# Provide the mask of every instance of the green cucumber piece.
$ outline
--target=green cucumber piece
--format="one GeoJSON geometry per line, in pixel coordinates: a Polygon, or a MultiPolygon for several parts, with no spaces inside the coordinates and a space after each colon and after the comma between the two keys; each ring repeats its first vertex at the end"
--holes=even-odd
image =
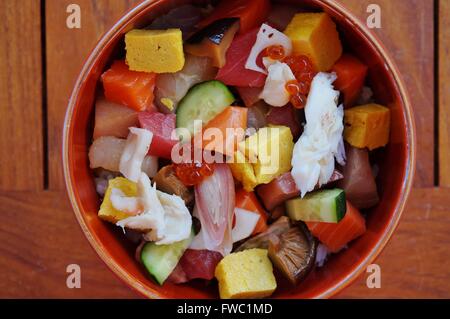
{"type": "Polygon", "coordinates": [[[286,210],[289,217],[294,221],[317,222],[337,223],[343,218],[346,212],[346,201],[345,192],[341,189],[335,188],[337,189],[328,189],[316,191],[308,194],[301,198],[297,198],[286,201],[286,210]]]}
{"type": "Polygon", "coordinates": [[[141,252],[141,260],[148,272],[154,277],[158,284],[162,285],[175,268],[185,251],[189,246],[193,239],[194,235],[193,231],[191,231],[190,237],[185,240],[166,245],[158,245],[153,242],[149,242],[144,245],[141,252]]]}
{"type": "MultiPolygon", "coordinates": [[[[234,102],[235,98],[226,85],[219,81],[215,80],[211,80],[198,84],[191,88],[178,105],[176,115],[176,128],[186,128],[190,133],[192,138],[194,132],[194,120],[201,120],[203,125],[207,124],[211,120],[234,102]]],[[[184,134],[181,138],[185,139],[184,134]]]]}

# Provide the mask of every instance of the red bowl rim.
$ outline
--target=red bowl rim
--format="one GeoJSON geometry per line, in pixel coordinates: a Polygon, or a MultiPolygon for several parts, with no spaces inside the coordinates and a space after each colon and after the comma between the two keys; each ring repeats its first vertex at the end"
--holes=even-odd
{"type": "MultiPolygon", "coordinates": [[[[407,90],[396,66],[379,38],[352,13],[343,6],[334,0],[315,0],[320,5],[325,5],[340,13],[350,25],[359,30],[361,35],[365,38],[384,60],[386,68],[393,78],[398,89],[406,120],[406,138],[407,162],[405,176],[402,186],[401,196],[397,203],[394,214],[379,240],[368,255],[356,265],[351,273],[341,281],[316,295],[312,298],[330,298],[352,283],[381,252],[397,227],[411,189],[415,170],[416,152],[416,133],[413,112],[407,90]]],[[[69,145],[72,116],[82,84],[91,71],[95,61],[104,47],[126,26],[129,21],[149,6],[155,6],[165,0],[146,0],[131,9],[102,36],[86,60],[78,78],[70,98],[64,121],[62,151],[63,168],[67,192],[77,220],[91,246],[113,273],[119,277],[122,281],[142,295],[149,298],[161,298],[158,291],[144,286],[135,281],[133,277],[117,265],[115,261],[111,260],[98,244],[91,234],[83,217],[80,207],[79,199],[75,196],[69,158],[69,145]]]]}

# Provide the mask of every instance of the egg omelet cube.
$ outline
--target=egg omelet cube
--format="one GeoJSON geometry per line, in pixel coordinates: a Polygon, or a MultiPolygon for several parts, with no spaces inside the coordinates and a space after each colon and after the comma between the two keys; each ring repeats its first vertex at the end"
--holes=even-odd
{"type": "Polygon", "coordinates": [[[240,151],[236,151],[232,163],[228,163],[234,178],[242,183],[243,188],[248,192],[252,192],[258,183],[255,175],[253,166],[245,157],[240,151]]]}
{"type": "Polygon", "coordinates": [[[219,291],[221,299],[242,298],[261,298],[269,296],[273,293],[276,288],[276,281],[273,272],[272,265],[268,257],[268,250],[256,248],[230,254],[226,256],[220,261],[215,270],[215,275],[219,283],[219,291]]]}
{"type": "Polygon", "coordinates": [[[308,56],[317,71],[329,71],[342,54],[342,45],[339,38],[339,35],[336,29],[336,25],[327,13],[298,13],[293,18],[286,28],[284,32],[292,41],[293,47],[293,53],[296,55],[304,55],[308,56]]]}
{"type": "Polygon", "coordinates": [[[390,110],[386,107],[376,104],[368,104],[355,107],[345,110],[344,115],[344,121],[345,125],[344,130],[344,139],[351,145],[358,148],[367,148],[370,150],[384,146],[389,142],[390,120],[390,110]]]}
{"type": "Polygon", "coordinates": [[[113,187],[114,188],[120,189],[126,196],[133,197],[137,196],[137,184],[125,178],[121,177],[116,177],[116,178],[109,180],[108,187],[104,198],[99,210],[98,215],[102,220],[108,221],[112,223],[116,223],[121,220],[129,217],[129,215],[114,208],[111,202],[110,198],[113,187]]]}
{"type": "Polygon", "coordinates": [[[239,150],[250,159],[255,159],[253,166],[255,176],[258,184],[267,184],[275,178],[291,169],[291,161],[294,144],[293,141],[293,137],[290,128],[285,126],[270,126],[262,128],[255,134],[249,137],[238,145],[239,150]]]}
{"type": "Polygon", "coordinates": [[[135,29],[130,31],[125,35],[126,53],[126,61],[131,71],[136,71],[162,73],[173,73],[179,71],[183,68],[185,60],[183,50],[182,33],[180,29],[154,30],[141,30],[135,29]]]}

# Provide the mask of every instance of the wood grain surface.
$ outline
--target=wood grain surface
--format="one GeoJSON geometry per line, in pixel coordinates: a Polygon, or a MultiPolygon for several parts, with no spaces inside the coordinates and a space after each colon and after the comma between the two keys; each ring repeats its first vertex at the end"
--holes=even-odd
{"type": "MultiPolygon", "coordinates": [[[[7,36],[0,53],[0,145],[9,150],[0,156],[0,273],[0,297],[45,298],[134,298],[139,297],[110,272],[90,247],[79,228],[65,193],[60,160],[61,137],[64,114],[73,85],[85,59],[99,38],[113,23],[139,0],[8,0],[0,2],[0,32],[7,36]],[[66,28],[66,6],[71,3],[79,3],[82,13],[82,28],[78,30],[66,28]],[[82,289],[68,289],[66,285],[66,267],[70,264],[79,264],[82,270],[82,289]],[[43,73],[42,55],[46,66],[43,73]]],[[[382,28],[374,31],[380,37],[398,65],[411,94],[416,118],[418,141],[418,163],[415,185],[398,229],[376,262],[380,265],[382,273],[382,288],[368,289],[365,282],[367,274],[363,274],[356,282],[336,296],[342,298],[450,298],[450,193],[450,131],[449,62],[450,0],[340,0],[364,21],[367,17],[366,6],[372,3],[380,5],[382,14],[382,28]],[[439,64],[438,75],[434,72],[434,54],[438,52],[439,64]]]]}
{"type": "Polygon", "coordinates": [[[450,187],[450,110],[450,33],[450,1],[445,0],[439,2],[439,19],[438,28],[439,32],[438,36],[439,50],[438,58],[439,56],[439,85],[438,89],[439,95],[439,137],[438,135],[439,143],[439,181],[441,186],[450,187]]]}
{"type": "Polygon", "coordinates": [[[4,147],[0,159],[0,190],[14,190],[18,191],[31,190],[39,190],[43,188],[44,174],[43,164],[44,160],[42,114],[42,83],[40,6],[39,1],[31,0],[21,1],[0,1],[0,30],[2,46],[0,54],[0,145],[4,147]]]}

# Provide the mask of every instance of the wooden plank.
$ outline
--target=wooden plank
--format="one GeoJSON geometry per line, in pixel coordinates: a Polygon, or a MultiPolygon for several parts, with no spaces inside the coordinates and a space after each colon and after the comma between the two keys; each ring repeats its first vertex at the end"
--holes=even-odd
{"type": "Polygon", "coordinates": [[[29,298],[98,298],[137,297],[135,293],[124,285],[102,262],[90,247],[77,222],[64,192],[48,192],[36,193],[0,193],[0,256],[0,270],[0,298],[8,297],[29,298]],[[67,274],[66,267],[70,264],[78,264],[81,269],[81,289],[69,289],[66,285],[67,274]]]}
{"type": "Polygon", "coordinates": [[[450,11],[450,1],[446,0],[441,0],[439,3],[439,58],[439,178],[440,186],[450,187],[450,89],[449,85],[450,77],[450,18],[448,14],[450,11]]]}
{"type": "Polygon", "coordinates": [[[42,111],[41,38],[40,2],[33,0],[25,0],[21,1],[0,1],[0,33],[2,37],[2,45],[0,51],[0,144],[2,148],[2,154],[0,158],[0,190],[38,190],[43,188],[43,142],[42,111]]]}
{"type": "Polygon", "coordinates": [[[68,5],[75,2],[70,0],[46,0],[47,70],[48,88],[48,126],[49,138],[48,143],[49,155],[49,188],[55,190],[65,189],[61,164],[61,149],[63,121],[69,97],[82,66],[89,53],[103,33],[107,30],[130,8],[141,1],[138,0],[79,0],[75,1],[81,8],[81,29],[70,29],[66,27],[67,16],[66,9],[68,5]]]}
{"type": "Polygon", "coordinates": [[[367,273],[362,275],[354,284],[342,292],[339,297],[346,298],[448,298],[450,294],[450,252],[448,248],[450,244],[450,210],[448,197],[449,189],[428,188],[430,189],[413,189],[410,199],[399,226],[385,249],[376,262],[381,268],[381,289],[368,289],[366,283],[367,273]]]}
{"type": "MultiPolygon", "coordinates": [[[[368,15],[366,11],[369,4],[378,4],[381,9],[381,29],[373,29],[388,49],[389,53],[396,63],[408,88],[414,111],[417,131],[417,165],[415,187],[426,187],[434,185],[434,74],[433,66],[434,56],[433,29],[434,13],[433,0],[404,0],[400,1],[382,0],[340,0],[342,4],[351,9],[362,21],[366,21],[368,15]]],[[[445,11],[441,11],[443,16],[445,11]]]]}

